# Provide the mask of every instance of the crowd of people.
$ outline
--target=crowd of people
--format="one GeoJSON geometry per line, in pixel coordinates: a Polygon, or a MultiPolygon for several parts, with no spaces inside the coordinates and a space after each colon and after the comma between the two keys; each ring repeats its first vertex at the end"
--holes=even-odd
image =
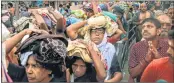
{"type": "Polygon", "coordinates": [[[92,0],[90,1],[84,1],[78,4],[74,4],[71,2],[59,4],[58,9],[46,2],[44,4],[34,8],[28,7],[24,4],[20,4],[19,10],[16,10],[13,4],[9,2],[7,10],[2,10],[1,16],[2,34],[2,59],[1,64],[2,82],[120,82],[124,77],[123,70],[118,60],[120,55],[117,55],[118,50],[115,44],[120,41],[129,41],[129,36],[133,34],[130,33],[130,29],[134,29],[136,42],[130,47],[128,55],[128,63],[129,77],[128,82],[174,82],[174,3],[170,3],[169,7],[163,9],[160,1],[133,2],[129,1],[117,1],[113,2],[109,1],[100,1],[92,0]],[[20,18],[14,20],[15,15],[15,11],[19,11],[20,15],[20,18]],[[73,6],[78,8],[73,9],[73,6]]]}

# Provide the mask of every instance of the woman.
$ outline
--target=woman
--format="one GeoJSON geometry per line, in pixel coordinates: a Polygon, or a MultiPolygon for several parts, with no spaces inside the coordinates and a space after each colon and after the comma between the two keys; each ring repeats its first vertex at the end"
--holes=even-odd
{"type": "Polygon", "coordinates": [[[21,65],[23,66],[18,66],[8,62],[8,59],[7,62],[7,68],[9,76],[11,77],[14,82],[56,82],[65,81],[60,79],[59,79],[62,75],[63,74],[61,66],[64,65],[64,60],[66,56],[66,51],[67,41],[61,36],[59,36],[49,35],[47,32],[39,30],[32,29],[34,30],[28,29],[26,29],[24,30],[3,43],[4,44],[6,49],[6,53],[10,52],[11,49],[19,42],[20,42],[23,37],[28,34],[29,36],[33,31],[39,33],[44,32],[48,34],[36,35],[35,35],[29,38],[22,43],[19,47],[17,51],[17,53],[20,53],[20,57],[21,65]],[[13,41],[15,42],[10,42],[13,41]]]}
{"type": "Polygon", "coordinates": [[[105,71],[104,66],[100,59],[100,56],[97,55],[99,55],[95,48],[93,43],[92,42],[88,43],[88,44],[81,40],[82,41],[75,40],[77,41],[74,41],[70,42],[70,43],[67,49],[68,49],[68,52],[69,60],[67,60],[67,67],[69,68],[66,73],[67,73],[67,82],[92,82],[103,81],[106,75],[105,71]],[[92,64],[93,62],[94,66],[92,64]]]}
{"type": "Polygon", "coordinates": [[[114,73],[112,73],[113,75],[113,77],[109,77],[112,76],[108,73],[110,73],[111,64],[113,57],[115,54],[115,48],[112,44],[107,41],[107,36],[111,36],[114,35],[115,32],[116,34],[117,28],[114,27],[116,26],[111,26],[110,20],[109,17],[104,16],[100,15],[96,15],[94,16],[87,20],[89,21],[84,21],[70,25],[67,29],[68,36],[73,40],[74,39],[78,38],[79,36],[84,37],[85,42],[86,41],[90,41],[94,42],[97,46],[97,47],[106,61],[107,63],[107,77],[105,81],[106,82],[119,82],[122,78],[122,76],[119,66],[116,67],[120,70],[117,70],[115,69],[114,73]],[[84,27],[79,29],[79,27],[81,27],[85,25],[87,22],[88,24],[88,26],[84,27]],[[117,73],[119,74],[116,74],[117,73]]]}

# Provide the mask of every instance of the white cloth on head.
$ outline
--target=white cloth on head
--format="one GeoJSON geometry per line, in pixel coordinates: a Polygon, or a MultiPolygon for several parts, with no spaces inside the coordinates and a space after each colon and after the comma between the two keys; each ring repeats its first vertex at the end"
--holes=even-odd
{"type": "Polygon", "coordinates": [[[31,51],[27,52],[26,52],[22,54],[21,53],[20,61],[21,59],[21,63],[24,67],[25,66],[30,55],[32,55],[34,53],[31,51]]]}

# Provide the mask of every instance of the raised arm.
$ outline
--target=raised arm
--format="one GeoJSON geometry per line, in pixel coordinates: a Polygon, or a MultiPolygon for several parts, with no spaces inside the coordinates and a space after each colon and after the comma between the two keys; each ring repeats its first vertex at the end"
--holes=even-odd
{"type": "Polygon", "coordinates": [[[94,43],[93,42],[89,42],[87,45],[87,47],[90,53],[92,60],[93,60],[95,69],[97,74],[96,77],[98,81],[103,81],[104,80],[106,76],[106,72],[104,66],[104,65],[101,60],[99,54],[93,49],[94,43]]]}
{"type": "Polygon", "coordinates": [[[95,49],[94,51],[94,46],[95,44],[94,43],[90,41],[91,42],[84,42],[83,40],[79,40],[79,42],[83,43],[87,48],[88,49],[90,53],[90,57],[92,58],[96,72],[96,77],[98,81],[104,81],[104,80],[106,77],[106,72],[104,66],[104,65],[101,60],[100,57],[101,56],[95,49]]]}
{"type": "Polygon", "coordinates": [[[35,18],[37,22],[37,26],[38,25],[40,29],[44,30],[49,31],[47,26],[44,21],[44,20],[41,15],[39,15],[37,10],[33,10],[35,11],[32,11],[32,13],[35,18]]]}
{"type": "Polygon", "coordinates": [[[73,24],[69,26],[68,26],[66,31],[70,39],[73,40],[77,38],[78,34],[78,30],[86,24],[87,24],[87,20],[83,21],[73,24]]]}
{"type": "MultiPolygon", "coordinates": [[[[22,39],[25,35],[29,35],[33,32],[42,33],[48,34],[49,33],[43,30],[31,29],[26,29],[24,30],[12,37],[8,39],[4,42],[2,43],[6,46],[5,47],[6,54],[10,53],[10,52],[22,39]]],[[[7,68],[8,66],[8,60],[7,62],[7,68]]]]}
{"type": "Polygon", "coordinates": [[[99,12],[97,6],[97,4],[98,6],[97,1],[91,0],[91,3],[93,8],[94,14],[100,13],[99,12]]]}
{"type": "Polygon", "coordinates": [[[54,17],[57,21],[56,30],[57,31],[63,31],[64,27],[65,28],[63,15],[61,13],[57,12],[55,12],[49,8],[48,10],[54,17]]]}

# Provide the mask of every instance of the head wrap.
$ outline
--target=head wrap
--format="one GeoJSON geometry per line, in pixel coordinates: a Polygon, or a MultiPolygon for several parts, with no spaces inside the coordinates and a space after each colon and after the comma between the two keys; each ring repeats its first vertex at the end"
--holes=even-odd
{"type": "Polygon", "coordinates": [[[106,4],[99,4],[99,8],[100,7],[102,11],[108,11],[108,8],[106,4]]]}
{"type": "Polygon", "coordinates": [[[123,9],[119,6],[114,6],[113,11],[113,13],[116,13],[117,12],[121,14],[124,14],[124,9],[123,9]]]}
{"type": "MultiPolygon", "coordinates": [[[[92,63],[92,60],[90,56],[90,52],[89,51],[85,45],[81,43],[76,40],[74,41],[70,41],[67,49],[68,53],[68,56],[74,56],[81,57],[85,62],[92,63]]],[[[95,44],[93,44],[94,46],[93,45],[94,50],[99,52],[95,44]]]]}
{"type": "Polygon", "coordinates": [[[100,28],[104,28],[106,30],[107,36],[111,36],[116,32],[117,28],[116,26],[112,26],[111,19],[109,17],[105,16],[102,15],[102,14],[99,14],[95,15],[88,19],[88,25],[86,27],[85,26],[83,30],[86,32],[83,33],[84,35],[85,40],[90,41],[90,29],[93,28],[93,29],[100,28]]]}
{"type": "Polygon", "coordinates": [[[35,35],[25,40],[19,47],[17,51],[18,54],[20,52],[22,54],[23,54],[27,52],[31,52],[32,51],[36,58],[36,61],[41,62],[39,63],[50,64],[58,64],[63,63],[66,56],[66,47],[68,44],[67,40],[62,36],[58,35],[53,35],[43,34],[41,35],[35,35]]]}

